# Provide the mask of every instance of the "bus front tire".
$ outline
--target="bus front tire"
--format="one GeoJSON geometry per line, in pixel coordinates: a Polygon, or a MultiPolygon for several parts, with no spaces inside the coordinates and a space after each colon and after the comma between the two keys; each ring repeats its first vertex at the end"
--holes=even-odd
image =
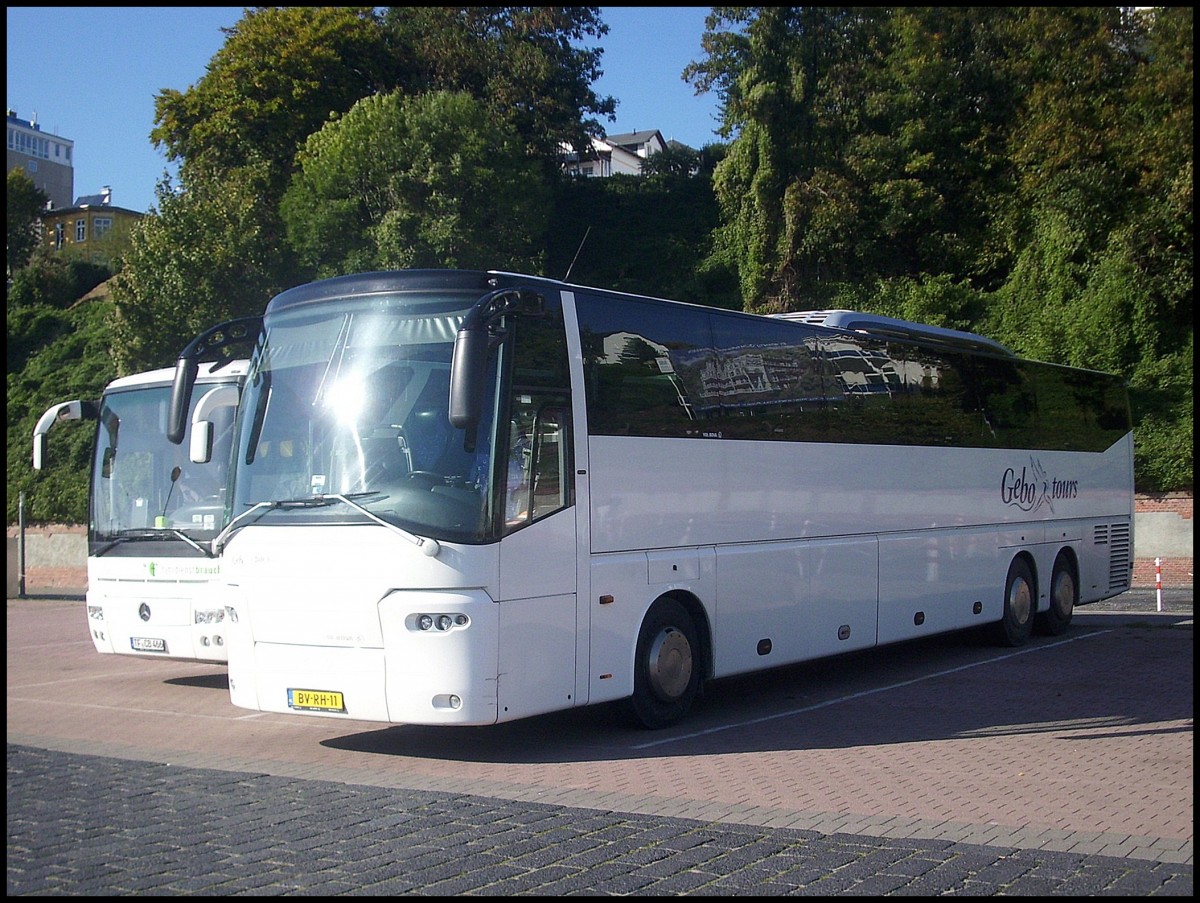
{"type": "Polygon", "coordinates": [[[1010,566],[1005,587],[1003,617],[993,625],[993,637],[1001,645],[1013,647],[1024,645],[1031,638],[1036,610],[1037,591],[1029,564],[1022,558],[1015,558],[1010,566]]]}
{"type": "Polygon", "coordinates": [[[634,717],[641,726],[650,729],[658,729],[679,721],[689,710],[698,691],[700,680],[699,648],[695,623],[683,605],[674,599],[661,598],[651,607],[642,625],[636,649],[634,689],[630,702],[634,717]]]}
{"type": "Polygon", "coordinates": [[[1036,624],[1039,632],[1052,636],[1058,636],[1065,632],[1071,623],[1074,608],[1078,600],[1078,587],[1073,568],[1066,554],[1060,554],[1055,562],[1050,588],[1050,601],[1048,610],[1037,615],[1036,624]]]}

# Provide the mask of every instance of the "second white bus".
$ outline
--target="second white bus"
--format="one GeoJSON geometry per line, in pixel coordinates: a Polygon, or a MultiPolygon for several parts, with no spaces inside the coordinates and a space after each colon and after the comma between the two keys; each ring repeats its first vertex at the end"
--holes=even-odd
{"type": "Polygon", "coordinates": [[[211,542],[226,524],[226,491],[234,416],[248,364],[242,359],[219,367],[207,363],[199,370],[194,404],[187,413],[201,424],[195,430],[185,423],[186,450],[168,440],[166,427],[175,368],[154,370],[112,380],[97,402],[74,400],[52,405],[40,418],[33,437],[33,467],[42,470],[48,451],[48,433],[55,424],[76,419],[95,422],[89,505],[86,608],[89,633],[97,652],[225,663],[225,605],[217,593],[221,561],[211,554],[211,542]]]}
{"type": "MultiPolygon", "coordinates": [[[[232,521],[217,539],[228,602],[230,700],[249,709],[393,723],[482,725],[601,702],[628,700],[638,723],[655,729],[682,719],[705,681],[974,626],[987,629],[1003,644],[1024,644],[1037,624],[1051,634],[1067,630],[1074,608],[1129,588],[1133,517],[1133,438],[1125,385],[1110,375],[1023,360],[981,336],[845,312],[764,317],[500,272],[404,271],[339,277],[289,289],[269,302],[240,411],[231,486],[232,521]]],[[[178,364],[182,385],[197,353],[189,347],[178,364]]]]}

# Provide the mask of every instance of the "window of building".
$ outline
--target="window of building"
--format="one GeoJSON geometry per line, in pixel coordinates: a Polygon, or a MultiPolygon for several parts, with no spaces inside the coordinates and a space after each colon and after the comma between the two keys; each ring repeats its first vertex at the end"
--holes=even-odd
{"type": "Polygon", "coordinates": [[[86,219],[77,219],[75,223],[75,241],[78,243],[86,241],[86,219]]]}
{"type": "Polygon", "coordinates": [[[113,222],[112,217],[96,217],[93,221],[93,236],[97,241],[108,231],[112,228],[113,222]]]}
{"type": "Polygon", "coordinates": [[[57,223],[54,227],[54,235],[55,249],[60,251],[65,241],[65,225],[62,223],[57,223]]]}
{"type": "Polygon", "coordinates": [[[48,139],[17,130],[9,130],[8,146],[15,151],[24,154],[45,159],[50,159],[50,143],[48,139]]]}

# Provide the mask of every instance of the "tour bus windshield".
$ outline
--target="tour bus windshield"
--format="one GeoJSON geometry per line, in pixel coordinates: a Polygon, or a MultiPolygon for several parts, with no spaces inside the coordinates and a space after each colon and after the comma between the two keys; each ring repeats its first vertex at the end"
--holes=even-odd
{"type": "Polygon", "coordinates": [[[268,313],[243,399],[232,512],[235,519],[270,501],[261,514],[264,523],[355,522],[377,519],[424,537],[463,542],[483,542],[491,520],[489,484],[492,470],[489,435],[494,410],[486,410],[472,438],[450,424],[448,413],[451,362],[456,334],[468,311],[483,293],[441,291],[372,294],[305,304],[268,313]]]}
{"type": "Polygon", "coordinates": [[[99,544],[152,538],[202,542],[212,540],[224,524],[225,488],[232,441],[233,406],[214,410],[214,439],[210,461],[200,464],[188,461],[187,447],[168,443],[164,430],[172,387],[163,385],[106,393],[101,403],[92,477],[91,541],[99,544]]]}

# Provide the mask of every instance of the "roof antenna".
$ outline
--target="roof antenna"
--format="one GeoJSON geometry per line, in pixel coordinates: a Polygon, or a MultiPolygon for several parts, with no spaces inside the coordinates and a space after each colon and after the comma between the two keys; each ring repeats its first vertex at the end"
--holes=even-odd
{"type": "Polygon", "coordinates": [[[563,279],[564,282],[569,280],[571,272],[586,241],[592,227],[589,225],[582,240],[574,258],[569,266],[566,274],[563,279]]]}

